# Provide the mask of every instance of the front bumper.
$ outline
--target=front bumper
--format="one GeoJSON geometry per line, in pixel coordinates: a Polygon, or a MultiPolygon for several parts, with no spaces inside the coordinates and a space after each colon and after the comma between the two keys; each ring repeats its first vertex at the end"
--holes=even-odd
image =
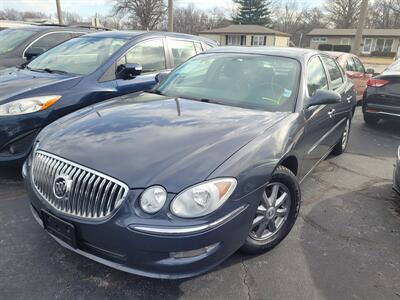
{"type": "Polygon", "coordinates": [[[195,276],[208,271],[223,261],[236,251],[245,241],[257,207],[254,200],[261,191],[257,191],[239,200],[229,202],[229,212],[213,217],[209,217],[208,221],[201,224],[191,224],[187,226],[182,226],[182,221],[169,220],[169,226],[162,226],[165,222],[140,218],[132,213],[129,203],[138,197],[141,191],[132,190],[130,195],[117,211],[108,219],[96,222],[78,219],[70,216],[62,215],[49,206],[46,201],[42,200],[32,188],[29,176],[25,169],[24,174],[26,187],[30,197],[33,214],[38,222],[42,223],[41,215],[42,209],[75,226],[76,232],[76,248],[72,247],[53,235],[52,237],[64,247],[79,254],[103,264],[122,271],[148,277],[175,279],[195,276]],[[167,232],[157,230],[161,228],[167,229],[167,232]],[[208,250],[198,252],[201,248],[208,250]]]}
{"type": "Polygon", "coordinates": [[[368,114],[376,116],[381,119],[395,120],[399,120],[400,118],[400,104],[399,106],[387,105],[372,103],[365,101],[364,100],[363,107],[363,112],[364,114],[368,114]]]}
{"type": "Polygon", "coordinates": [[[44,126],[48,113],[46,112],[41,112],[37,113],[17,116],[0,117],[0,166],[14,166],[22,164],[30,152],[33,142],[40,130],[44,126]]]}

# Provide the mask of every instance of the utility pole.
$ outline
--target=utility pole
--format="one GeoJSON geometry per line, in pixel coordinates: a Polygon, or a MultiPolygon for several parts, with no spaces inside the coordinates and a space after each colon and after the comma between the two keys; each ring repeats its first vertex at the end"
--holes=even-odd
{"type": "Polygon", "coordinates": [[[352,53],[356,55],[360,55],[360,50],[362,39],[362,35],[365,24],[365,23],[367,16],[368,4],[368,0],[362,0],[360,14],[357,30],[352,49],[352,53]]]}
{"type": "Polygon", "coordinates": [[[168,0],[168,30],[169,32],[173,32],[173,0],[168,0]]]}
{"type": "Polygon", "coordinates": [[[60,0],[56,0],[57,12],[59,24],[62,25],[63,23],[62,13],[61,8],[60,0]]]}

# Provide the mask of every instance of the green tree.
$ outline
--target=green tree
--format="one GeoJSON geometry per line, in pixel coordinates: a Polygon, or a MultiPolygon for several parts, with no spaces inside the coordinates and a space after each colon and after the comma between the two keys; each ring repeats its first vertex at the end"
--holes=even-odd
{"type": "Polygon", "coordinates": [[[238,10],[237,15],[233,17],[234,22],[238,24],[247,24],[266,25],[270,25],[272,22],[270,16],[271,13],[270,8],[271,2],[267,0],[233,0],[238,6],[238,10]]]}

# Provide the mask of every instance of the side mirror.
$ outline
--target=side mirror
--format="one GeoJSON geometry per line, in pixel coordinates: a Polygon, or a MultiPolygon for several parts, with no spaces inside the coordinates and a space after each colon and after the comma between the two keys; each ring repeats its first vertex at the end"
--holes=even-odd
{"type": "Polygon", "coordinates": [[[42,48],[38,47],[32,47],[28,49],[27,50],[25,53],[25,58],[29,61],[44,53],[46,50],[42,48]]]}
{"type": "Polygon", "coordinates": [[[128,64],[123,64],[118,66],[116,72],[116,76],[118,79],[127,80],[135,78],[135,77],[140,75],[142,72],[142,67],[140,64],[132,63],[126,63],[128,64]]]}
{"type": "Polygon", "coordinates": [[[315,106],[323,105],[336,104],[341,102],[341,95],[333,91],[325,90],[320,90],[320,89],[316,91],[316,92],[311,98],[310,96],[307,106],[307,108],[315,106]]]}
{"type": "Polygon", "coordinates": [[[158,73],[155,78],[156,83],[160,83],[164,82],[169,75],[171,73],[167,72],[160,72],[162,73],[158,73]]]}
{"type": "Polygon", "coordinates": [[[374,75],[375,74],[375,70],[372,68],[367,68],[366,73],[372,75],[374,75]]]}

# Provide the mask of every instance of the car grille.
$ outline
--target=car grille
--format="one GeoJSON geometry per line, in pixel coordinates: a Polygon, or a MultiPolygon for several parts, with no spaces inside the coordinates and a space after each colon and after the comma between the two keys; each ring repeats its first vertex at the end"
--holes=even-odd
{"type": "Polygon", "coordinates": [[[106,217],[113,213],[121,204],[125,198],[128,192],[128,188],[125,184],[98,172],[89,169],[74,163],[45,152],[39,151],[34,153],[32,165],[32,177],[34,186],[41,197],[57,210],[63,213],[79,217],[93,219],[97,219],[106,217]]]}

